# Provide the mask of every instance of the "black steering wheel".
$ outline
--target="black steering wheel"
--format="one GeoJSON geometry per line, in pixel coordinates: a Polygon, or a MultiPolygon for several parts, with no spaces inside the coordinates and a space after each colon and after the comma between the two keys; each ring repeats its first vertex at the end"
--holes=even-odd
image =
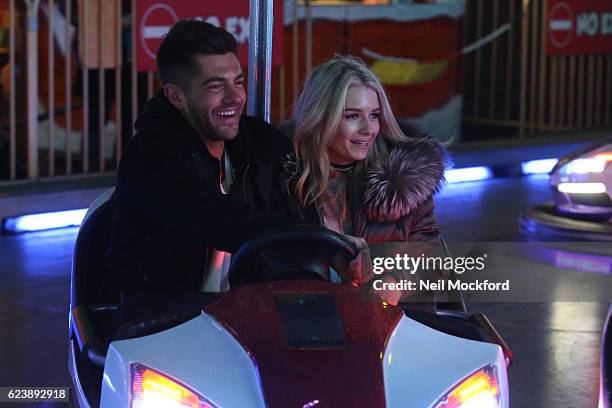
{"type": "Polygon", "coordinates": [[[342,272],[358,252],[353,243],[345,237],[330,230],[318,226],[304,225],[298,225],[270,231],[251,240],[244,244],[232,255],[228,278],[231,287],[252,283],[280,280],[330,280],[330,265],[338,272],[342,272]]]}

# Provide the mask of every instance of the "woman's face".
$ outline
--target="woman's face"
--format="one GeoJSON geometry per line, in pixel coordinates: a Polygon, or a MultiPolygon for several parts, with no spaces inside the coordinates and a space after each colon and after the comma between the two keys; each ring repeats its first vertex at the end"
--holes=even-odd
{"type": "Polygon", "coordinates": [[[328,150],[330,162],[336,164],[348,164],[354,161],[365,159],[371,146],[378,134],[380,126],[379,121],[380,107],[377,93],[371,88],[364,86],[353,86],[348,89],[344,113],[337,133],[333,138],[328,150]]]}

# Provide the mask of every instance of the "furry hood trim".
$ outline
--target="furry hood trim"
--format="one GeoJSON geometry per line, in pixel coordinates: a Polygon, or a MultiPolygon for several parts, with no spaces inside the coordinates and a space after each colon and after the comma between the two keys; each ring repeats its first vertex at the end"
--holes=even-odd
{"type": "Polygon", "coordinates": [[[444,173],[445,167],[450,167],[450,160],[443,145],[429,138],[412,138],[405,142],[392,148],[388,156],[368,170],[366,186],[363,198],[364,208],[368,219],[380,222],[390,222],[395,221],[408,214],[417,208],[439,190],[444,180],[444,173]]]}

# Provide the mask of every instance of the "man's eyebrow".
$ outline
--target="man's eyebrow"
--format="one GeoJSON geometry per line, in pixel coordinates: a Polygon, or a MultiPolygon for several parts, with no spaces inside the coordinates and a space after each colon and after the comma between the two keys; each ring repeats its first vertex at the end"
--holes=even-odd
{"type": "Polygon", "coordinates": [[[214,76],[216,77],[211,77],[202,82],[202,85],[205,85],[212,82],[224,82],[226,79],[224,77],[218,76],[214,76]]]}
{"type": "MultiPolygon", "coordinates": [[[[211,77],[202,82],[202,85],[205,85],[212,82],[223,82],[227,81],[227,78],[220,76],[215,76],[211,77]]],[[[244,73],[239,73],[234,80],[243,79],[244,77],[244,73]]]]}

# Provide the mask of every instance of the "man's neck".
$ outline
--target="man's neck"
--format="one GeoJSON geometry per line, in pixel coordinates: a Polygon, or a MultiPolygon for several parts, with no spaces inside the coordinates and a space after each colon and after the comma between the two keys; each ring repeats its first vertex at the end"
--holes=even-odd
{"type": "Polygon", "coordinates": [[[224,141],[217,141],[205,139],[204,140],[210,154],[217,159],[220,160],[222,155],[223,155],[224,149],[224,141]]]}

